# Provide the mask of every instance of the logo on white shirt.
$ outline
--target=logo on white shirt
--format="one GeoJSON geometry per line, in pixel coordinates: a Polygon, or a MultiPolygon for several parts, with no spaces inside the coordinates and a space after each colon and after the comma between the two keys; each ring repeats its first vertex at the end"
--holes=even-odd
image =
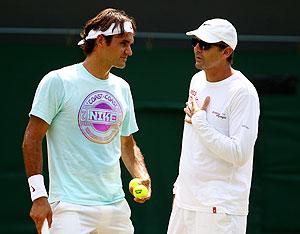
{"type": "Polygon", "coordinates": [[[221,113],[214,111],[211,112],[218,118],[222,119],[226,119],[227,118],[225,114],[226,113],[221,113]]]}

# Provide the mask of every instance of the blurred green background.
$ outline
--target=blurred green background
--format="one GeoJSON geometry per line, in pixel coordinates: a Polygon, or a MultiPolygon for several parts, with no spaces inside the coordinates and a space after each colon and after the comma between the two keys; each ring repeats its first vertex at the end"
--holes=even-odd
{"type": "MultiPolygon", "coordinates": [[[[123,183],[127,198],[132,209],[132,218],[137,234],[162,234],[166,233],[172,200],[172,186],[177,176],[184,116],[183,109],[188,93],[189,81],[195,72],[193,52],[188,40],[184,38],[184,32],[197,26],[205,19],[217,16],[232,19],[241,35],[239,44],[234,59],[234,68],[243,72],[258,88],[261,104],[260,130],[255,149],[254,166],[247,234],[300,234],[299,212],[300,202],[300,156],[298,148],[300,141],[300,95],[299,91],[300,63],[300,54],[299,23],[293,20],[294,14],[288,14],[298,7],[296,1],[286,1],[284,7],[278,3],[272,3],[275,8],[268,11],[269,2],[265,1],[258,3],[266,14],[252,18],[255,7],[255,1],[240,9],[236,15],[231,14],[236,8],[222,12],[221,8],[217,9],[207,2],[205,15],[189,14],[201,11],[201,2],[189,1],[190,5],[183,7],[177,0],[170,5],[157,1],[151,5],[142,6],[142,1],[133,1],[128,5],[117,1],[109,5],[124,9],[135,17],[140,24],[141,33],[137,35],[133,56],[129,59],[125,69],[111,71],[130,82],[135,104],[137,119],[140,131],[135,134],[136,141],[144,154],[146,163],[152,177],[153,189],[152,199],[143,205],[134,203],[127,189],[131,176],[123,169],[123,183]],[[174,33],[169,35],[142,34],[146,31],[174,33]],[[256,37],[255,33],[272,36],[267,38],[256,37]],[[181,11],[187,22],[182,21],[181,11]],[[216,10],[219,14],[212,14],[216,10]],[[253,35],[247,38],[246,34],[253,35]]],[[[3,30],[13,26],[18,29],[28,27],[64,27],[79,28],[85,20],[106,6],[92,1],[80,7],[73,4],[73,8],[69,7],[70,0],[61,5],[47,3],[45,9],[34,1],[29,6],[17,1],[1,2],[0,7],[3,12],[0,24],[1,77],[2,87],[1,98],[2,102],[1,115],[2,124],[0,178],[2,209],[0,216],[0,234],[28,234],[35,233],[35,228],[28,215],[31,203],[22,157],[21,148],[23,135],[28,119],[28,115],[35,90],[40,80],[48,71],[82,61],[84,57],[81,51],[76,45],[79,37],[66,32],[58,35],[47,34],[21,33],[16,30],[9,33],[3,30]],[[14,20],[8,17],[9,11],[18,17],[14,20]]],[[[46,163],[44,171],[47,179],[46,163]]]]}

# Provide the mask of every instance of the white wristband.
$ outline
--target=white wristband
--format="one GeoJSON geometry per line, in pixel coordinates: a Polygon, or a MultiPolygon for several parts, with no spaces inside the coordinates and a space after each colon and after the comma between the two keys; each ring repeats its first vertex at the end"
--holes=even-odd
{"type": "Polygon", "coordinates": [[[29,186],[31,194],[31,197],[32,201],[36,200],[37,198],[44,197],[48,197],[48,196],[44,183],[44,179],[42,175],[41,174],[37,174],[37,175],[30,176],[28,179],[29,186]]]}

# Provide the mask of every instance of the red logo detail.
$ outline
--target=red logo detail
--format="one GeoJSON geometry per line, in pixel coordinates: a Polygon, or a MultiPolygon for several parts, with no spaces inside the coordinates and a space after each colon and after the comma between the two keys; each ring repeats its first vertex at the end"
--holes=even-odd
{"type": "Polygon", "coordinates": [[[212,209],[214,214],[218,213],[217,212],[217,211],[216,207],[212,207],[214,208],[212,209]]]}
{"type": "Polygon", "coordinates": [[[31,185],[32,191],[33,192],[35,192],[36,189],[32,186],[31,185]]]}
{"type": "Polygon", "coordinates": [[[193,90],[191,90],[190,93],[191,95],[196,96],[197,95],[197,91],[193,90]]]}

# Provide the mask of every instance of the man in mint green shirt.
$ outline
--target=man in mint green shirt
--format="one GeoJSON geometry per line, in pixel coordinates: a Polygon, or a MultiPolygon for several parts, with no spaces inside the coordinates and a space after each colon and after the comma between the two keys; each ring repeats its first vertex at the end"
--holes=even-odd
{"type": "Polygon", "coordinates": [[[130,218],[130,209],[124,197],[121,178],[119,159],[121,158],[132,177],[140,178],[143,184],[147,186],[150,192],[146,198],[140,199],[135,198],[136,202],[143,203],[151,197],[151,181],[145,165],[143,157],[133,138],[132,134],[138,130],[136,122],[132,97],[129,85],[125,80],[110,73],[111,67],[124,68],[128,57],[132,55],[131,45],[133,44],[136,27],[134,20],[121,11],[113,9],[105,9],[92,19],[87,22],[81,34],[82,40],[78,43],[86,54],[86,59],[81,63],[65,67],[48,73],[41,81],[36,92],[30,113],[30,119],[25,133],[23,145],[24,161],[33,203],[30,214],[35,223],[38,233],[40,233],[45,220],[49,221],[50,233],[58,234],[67,233],[77,234],[90,233],[119,233],[130,234],[134,231],[130,218]],[[42,140],[46,134],[50,183],[49,188],[49,197],[44,185],[42,173],[42,140]]]}

